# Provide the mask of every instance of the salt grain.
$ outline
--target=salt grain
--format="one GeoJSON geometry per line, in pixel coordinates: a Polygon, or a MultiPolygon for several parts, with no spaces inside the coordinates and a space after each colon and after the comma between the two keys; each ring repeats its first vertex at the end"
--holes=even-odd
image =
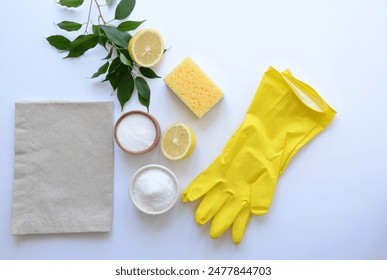
{"type": "Polygon", "coordinates": [[[131,197],[135,205],[141,210],[147,213],[159,213],[165,211],[175,203],[177,198],[178,192],[176,179],[168,172],[171,172],[164,167],[156,165],[151,165],[138,171],[133,180],[131,188],[131,197]]]}
{"type": "Polygon", "coordinates": [[[143,151],[147,149],[155,142],[156,136],[156,128],[153,122],[146,116],[142,114],[130,114],[123,118],[118,125],[116,133],[117,139],[123,148],[129,151],[134,152],[139,152],[143,151]]]}

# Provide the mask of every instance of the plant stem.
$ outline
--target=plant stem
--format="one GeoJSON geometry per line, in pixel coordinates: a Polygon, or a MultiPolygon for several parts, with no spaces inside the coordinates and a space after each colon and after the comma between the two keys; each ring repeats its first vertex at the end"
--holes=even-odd
{"type": "Polygon", "coordinates": [[[139,76],[139,71],[133,67],[132,69],[132,73],[135,77],[139,76]]]}
{"type": "Polygon", "coordinates": [[[99,3],[98,4],[97,0],[94,0],[97,6],[99,13],[100,16],[99,16],[103,22],[105,26],[106,24],[107,26],[107,23],[103,17],[100,7],[101,7],[99,3]]]}
{"type": "Polygon", "coordinates": [[[89,24],[91,20],[91,13],[93,1],[91,0],[90,3],[88,14],[88,17],[85,30],[84,34],[85,33],[86,35],[88,28],[89,24]]]}

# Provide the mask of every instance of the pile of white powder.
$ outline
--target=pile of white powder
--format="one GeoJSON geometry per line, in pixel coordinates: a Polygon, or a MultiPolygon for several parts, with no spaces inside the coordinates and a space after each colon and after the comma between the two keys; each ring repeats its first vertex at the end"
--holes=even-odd
{"type": "Polygon", "coordinates": [[[119,122],[116,133],[117,139],[123,148],[129,151],[134,152],[140,152],[145,150],[149,148],[154,142],[156,138],[156,128],[153,122],[146,116],[142,114],[129,114],[119,122]]]}
{"type": "Polygon", "coordinates": [[[145,168],[137,175],[132,183],[131,196],[138,208],[147,213],[157,213],[165,210],[175,203],[178,193],[178,188],[175,180],[171,174],[161,168],[155,167],[145,168]]]}

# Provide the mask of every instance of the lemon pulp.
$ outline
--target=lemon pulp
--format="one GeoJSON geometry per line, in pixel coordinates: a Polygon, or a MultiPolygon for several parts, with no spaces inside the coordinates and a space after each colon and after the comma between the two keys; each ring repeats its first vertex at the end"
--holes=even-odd
{"type": "Polygon", "coordinates": [[[180,123],[175,123],[168,127],[163,134],[161,142],[161,148],[162,152],[168,159],[175,160],[184,159],[189,157],[192,153],[196,144],[195,136],[192,130],[187,125],[180,123]]]}
{"type": "Polygon", "coordinates": [[[130,55],[134,62],[140,66],[145,67],[152,67],[159,63],[163,55],[164,51],[164,44],[163,39],[160,33],[156,30],[150,28],[146,28],[137,32],[130,40],[128,46],[128,50],[130,55]]]}

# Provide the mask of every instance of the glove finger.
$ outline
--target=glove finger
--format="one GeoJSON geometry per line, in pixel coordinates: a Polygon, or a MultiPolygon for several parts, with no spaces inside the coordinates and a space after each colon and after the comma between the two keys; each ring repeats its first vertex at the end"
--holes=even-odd
{"type": "Polygon", "coordinates": [[[252,188],[251,199],[251,212],[256,215],[264,215],[269,209],[274,195],[277,179],[273,178],[265,171],[254,184],[252,188]]]}
{"type": "Polygon", "coordinates": [[[246,208],[247,202],[243,202],[239,200],[231,199],[229,199],[218,212],[214,217],[212,223],[210,230],[210,236],[213,238],[217,238],[221,236],[233,223],[240,212],[242,208],[246,208]]]}
{"type": "Polygon", "coordinates": [[[230,196],[231,194],[223,191],[220,187],[220,186],[210,190],[203,198],[195,213],[195,221],[200,224],[204,224],[208,222],[219,210],[224,204],[230,196]]]}
{"type": "Polygon", "coordinates": [[[236,218],[232,226],[232,234],[233,242],[238,245],[241,241],[244,235],[247,226],[251,217],[251,213],[250,209],[247,205],[242,208],[240,212],[236,218]]]}
{"type": "Polygon", "coordinates": [[[209,173],[208,171],[204,171],[192,181],[182,194],[182,201],[185,202],[194,201],[196,200],[205,194],[210,190],[218,183],[220,182],[220,180],[214,176],[210,174],[209,173]]]}

